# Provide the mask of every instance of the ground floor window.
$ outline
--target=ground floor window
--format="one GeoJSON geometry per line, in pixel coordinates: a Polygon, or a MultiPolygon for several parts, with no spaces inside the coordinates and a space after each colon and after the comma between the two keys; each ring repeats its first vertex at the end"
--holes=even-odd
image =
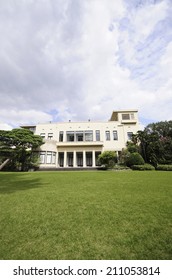
{"type": "Polygon", "coordinates": [[[69,167],[73,167],[73,153],[72,152],[68,152],[67,155],[67,164],[69,167]]]}
{"type": "Polygon", "coordinates": [[[46,157],[45,158],[46,152],[42,151],[41,153],[40,151],[40,163],[43,164],[45,163],[45,159],[46,157]]]}
{"type": "Polygon", "coordinates": [[[86,152],[86,166],[92,166],[92,152],[86,152]]]}
{"type": "Polygon", "coordinates": [[[59,152],[58,159],[58,163],[60,167],[63,167],[64,165],[64,153],[63,152],[59,152]]]}
{"type": "Polygon", "coordinates": [[[82,167],[83,165],[83,153],[81,152],[77,152],[77,165],[78,167],[82,167]]]}
{"type": "Polygon", "coordinates": [[[100,166],[100,164],[98,160],[98,158],[101,153],[101,151],[97,151],[96,153],[95,151],[95,158],[96,166],[100,166]]]}
{"type": "Polygon", "coordinates": [[[56,162],[56,152],[48,151],[41,151],[40,154],[40,163],[42,164],[46,164],[44,163],[49,164],[55,164],[56,162]]]}
{"type": "Polygon", "coordinates": [[[41,151],[40,154],[40,163],[49,165],[51,164],[56,165],[56,162],[58,167],[94,167],[99,166],[98,157],[101,153],[101,151],[81,151],[77,152],[75,151],[65,152],[67,151],[62,152],[58,152],[58,153],[50,151],[41,151]],[[57,157],[57,161],[56,159],[57,157]]]}

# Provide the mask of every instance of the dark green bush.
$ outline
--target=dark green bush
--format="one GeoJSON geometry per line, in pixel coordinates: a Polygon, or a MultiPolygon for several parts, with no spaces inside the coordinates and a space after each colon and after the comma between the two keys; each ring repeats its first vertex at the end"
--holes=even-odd
{"type": "Polygon", "coordinates": [[[140,154],[136,152],[137,153],[133,153],[129,154],[127,158],[126,159],[126,164],[129,168],[130,167],[134,165],[144,165],[144,160],[140,154]]]}
{"type": "Polygon", "coordinates": [[[137,170],[142,171],[148,170],[152,171],[155,170],[155,167],[149,164],[145,164],[143,165],[134,165],[131,167],[133,170],[137,170]]]}
{"type": "Polygon", "coordinates": [[[113,168],[115,164],[117,161],[117,157],[116,152],[112,151],[104,151],[103,153],[98,156],[98,161],[101,166],[106,169],[111,168],[113,168]]]}
{"type": "Polygon", "coordinates": [[[156,170],[167,171],[172,171],[172,165],[158,165],[156,168],[156,170]]]}

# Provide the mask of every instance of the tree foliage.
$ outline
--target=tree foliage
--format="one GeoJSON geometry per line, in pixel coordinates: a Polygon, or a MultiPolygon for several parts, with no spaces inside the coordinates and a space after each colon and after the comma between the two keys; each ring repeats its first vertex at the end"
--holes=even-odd
{"type": "Polygon", "coordinates": [[[149,124],[144,130],[145,131],[138,131],[138,132],[133,138],[135,142],[139,146],[141,155],[142,155],[145,161],[145,162],[155,165],[153,166],[157,166],[157,164],[171,164],[172,162],[172,121],[164,121],[166,122],[161,122],[153,123],[149,124]]]}
{"type": "Polygon", "coordinates": [[[10,131],[6,131],[2,130],[0,132],[0,156],[1,162],[6,159],[9,158],[10,160],[10,164],[8,164],[8,168],[12,170],[16,170],[20,169],[24,171],[30,168],[34,165],[37,160],[37,155],[36,157],[35,151],[43,144],[42,139],[40,136],[32,134],[34,133],[27,129],[23,129],[17,128],[10,131]]]}
{"type": "Polygon", "coordinates": [[[143,157],[137,152],[133,152],[135,153],[130,153],[126,159],[126,164],[128,167],[132,167],[134,165],[144,165],[144,162],[145,164],[143,157]]]}
{"type": "Polygon", "coordinates": [[[113,151],[104,151],[103,153],[99,155],[98,160],[100,164],[101,165],[102,165],[106,168],[113,168],[117,160],[117,156],[115,152],[113,151]]]}

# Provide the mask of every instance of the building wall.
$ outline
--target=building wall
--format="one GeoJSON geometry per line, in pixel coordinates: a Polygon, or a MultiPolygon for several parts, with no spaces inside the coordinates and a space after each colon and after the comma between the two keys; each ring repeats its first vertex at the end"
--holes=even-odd
{"type": "MultiPolygon", "coordinates": [[[[138,114],[137,110],[130,110],[126,111],[114,111],[109,121],[105,122],[94,122],[90,121],[84,122],[71,122],[38,124],[34,127],[35,131],[35,134],[40,135],[44,138],[45,143],[41,147],[41,162],[40,167],[47,168],[70,167],[95,167],[97,164],[97,160],[98,154],[108,150],[119,152],[126,147],[126,143],[130,138],[133,132],[135,134],[138,130],[138,114]],[[96,131],[99,131],[100,135],[100,139],[96,138],[96,131]],[[63,131],[63,140],[60,135],[63,131]]],[[[33,126],[31,127],[33,131],[33,126]]]]}

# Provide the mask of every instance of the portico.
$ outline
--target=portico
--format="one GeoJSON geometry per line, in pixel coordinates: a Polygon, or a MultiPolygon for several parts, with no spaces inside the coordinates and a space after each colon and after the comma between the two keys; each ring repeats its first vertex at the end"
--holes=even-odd
{"type": "Polygon", "coordinates": [[[62,145],[58,146],[57,161],[57,166],[66,168],[67,167],[84,167],[82,168],[94,167],[98,166],[98,157],[102,152],[102,143],[101,145],[97,145],[89,146],[90,145],[84,146],[86,145],[78,146],[74,146],[73,148],[62,145]]]}

